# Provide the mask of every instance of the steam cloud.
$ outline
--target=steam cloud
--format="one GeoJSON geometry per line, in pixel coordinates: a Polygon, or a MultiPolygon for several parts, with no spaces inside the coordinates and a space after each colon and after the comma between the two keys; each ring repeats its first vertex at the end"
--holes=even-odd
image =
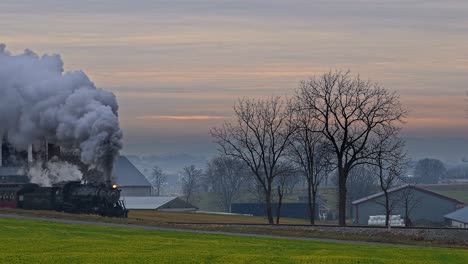
{"type": "Polygon", "coordinates": [[[31,183],[35,183],[44,186],[51,186],[55,183],[62,181],[74,181],[81,180],[83,175],[77,166],[63,161],[51,160],[45,164],[45,168],[40,162],[34,163],[25,173],[30,179],[31,183]]]}
{"type": "Polygon", "coordinates": [[[37,140],[46,140],[51,143],[70,149],[76,148],[80,149],[82,162],[103,171],[107,178],[103,180],[109,180],[110,175],[114,161],[122,146],[122,135],[118,119],[118,105],[115,97],[112,93],[96,88],[83,71],[64,72],[62,58],[58,55],[46,55],[40,56],[29,50],[25,50],[23,54],[13,55],[7,51],[5,44],[0,44],[0,137],[7,136],[9,142],[18,150],[25,150],[37,140]]]}

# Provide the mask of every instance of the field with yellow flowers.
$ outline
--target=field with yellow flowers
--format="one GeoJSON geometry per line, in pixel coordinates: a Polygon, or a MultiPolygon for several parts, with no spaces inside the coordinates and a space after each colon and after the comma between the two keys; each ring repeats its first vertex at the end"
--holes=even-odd
{"type": "Polygon", "coordinates": [[[468,258],[468,250],[458,249],[403,247],[343,244],[277,239],[258,238],[162,231],[154,231],[109,227],[55,223],[29,220],[5,219],[0,219],[0,263],[465,263],[468,258]]]}

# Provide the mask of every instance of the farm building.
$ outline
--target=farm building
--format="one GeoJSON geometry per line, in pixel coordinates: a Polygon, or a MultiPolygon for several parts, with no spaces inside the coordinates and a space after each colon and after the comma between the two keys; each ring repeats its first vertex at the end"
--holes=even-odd
{"type": "Polygon", "coordinates": [[[23,183],[27,183],[29,182],[29,178],[27,176],[20,172],[22,170],[18,167],[6,167],[0,166],[0,184],[10,184],[23,183]]]}
{"type": "Polygon", "coordinates": [[[448,214],[443,217],[446,219],[446,223],[447,223],[452,227],[460,228],[464,228],[468,229],[468,206],[448,214]]]}
{"type": "Polygon", "coordinates": [[[1,148],[0,155],[0,207],[15,208],[17,203],[16,198],[16,192],[21,188],[22,184],[29,182],[29,179],[25,174],[21,172],[21,160],[18,160],[16,157],[12,156],[12,152],[10,147],[5,143],[1,142],[1,137],[0,139],[0,144],[1,148]]]}
{"type": "Polygon", "coordinates": [[[29,178],[25,175],[19,173],[19,168],[15,167],[6,167],[0,166],[0,207],[15,208],[17,203],[16,198],[16,192],[21,188],[22,184],[29,182],[29,178]]]}
{"type": "MultiPolygon", "coordinates": [[[[391,213],[393,215],[399,215],[406,220],[408,225],[414,224],[419,225],[440,225],[444,223],[444,215],[452,212],[464,206],[464,203],[456,199],[413,185],[403,185],[389,190],[391,213]]],[[[357,224],[367,225],[370,216],[381,215],[385,215],[385,199],[383,191],[354,201],[352,203],[354,208],[353,213],[353,222],[357,224]]]]}
{"type": "Polygon", "coordinates": [[[122,191],[121,193],[123,197],[138,196],[138,197],[145,196],[150,196],[152,192],[152,186],[143,174],[129,161],[127,157],[123,156],[119,156],[114,164],[113,173],[113,178],[116,179],[116,183],[122,191]]]}
{"type": "Polygon", "coordinates": [[[169,211],[194,211],[198,209],[197,207],[175,196],[171,197],[155,196],[151,196],[149,197],[123,197],[123,199],[127,209],[132,210],[146,210],[169,211]]]}

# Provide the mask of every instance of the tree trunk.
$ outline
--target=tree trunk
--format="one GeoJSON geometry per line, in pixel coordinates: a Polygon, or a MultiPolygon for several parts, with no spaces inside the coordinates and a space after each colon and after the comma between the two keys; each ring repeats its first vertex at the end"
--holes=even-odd
{"type": "Polygon", "coordinates": [[[385,206],[386,216],[385,223],[385,227],[390,228],[389,221],[390,223],[390,218],[389,220],[390,214],[390,209],[389,200],[389,196],[386,190],[384,191],[385,197],[385,206]]]}
{"type": "Polygon", "coordinates": [[[282,204],[283,194],[281,190],[281,188],[282,187],[278,186],[278,198],[279,198],[277,207],[276,218],[276,224],[279,224],[280,219],[281,215],[281,208],[282,204]]]}
{"type": "Polygon", "coordinates": [[[315,223],[316,207],[316,194],[314,191],[312,199],[311,213],[310,211],[311,215],[311,224],[314,225],[315,223]]]}
{"type": "Polygon", "coordinates": [[[339,218],[339,225],[342,226],[346,226],[346,198],[347,194],[346,181],[346,176],[345,171],[343,168],[339,167],[338,171],[339,183],[339,190],[338,188],[339,194],[339,206],[338,210],[339,218]]]}
{"type": "Polygon", "coordinates": [[[310,181],[311,180],[307,179],[308,189],[308,204],[309,210],[310,224],[313,225],[315,224],[315,215],[314,211],[315,211],[314,205],[312,199],[312,190],[311,186],[310,181]]]}
{"type": "Polygon", "coordinates": [[[409,222],[408,203],[409,202],[405,201],[405,227],[408,228],[410,227],[409,222]]]}
{"type": "Polygon", "coordinates": [[[265,192],[266,210],[267,217],[269,225],[270,224],[274,224],[273,212],[272,211],[271,193],[271,186],[269,186],[269,187],[265,192]]]}

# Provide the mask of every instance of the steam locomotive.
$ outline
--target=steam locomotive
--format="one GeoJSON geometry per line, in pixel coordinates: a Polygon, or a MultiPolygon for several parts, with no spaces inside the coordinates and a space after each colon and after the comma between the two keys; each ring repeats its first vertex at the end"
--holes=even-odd
{"type": "Polygon", "coordinates": [[[61,211],[71,213],[78,213],[95,214],[110,217],[127,217],[128,211],[125,207],[124,203],[120,200],[120,191],[116,185],[100,184],[84,184],[78,181],[69,181],[55,184],[51,187],[41,187],[36,184],[6,184],[0,185],[0,207],[5,207],[20,208],[34,210],[50,210],[61,211]]]}

